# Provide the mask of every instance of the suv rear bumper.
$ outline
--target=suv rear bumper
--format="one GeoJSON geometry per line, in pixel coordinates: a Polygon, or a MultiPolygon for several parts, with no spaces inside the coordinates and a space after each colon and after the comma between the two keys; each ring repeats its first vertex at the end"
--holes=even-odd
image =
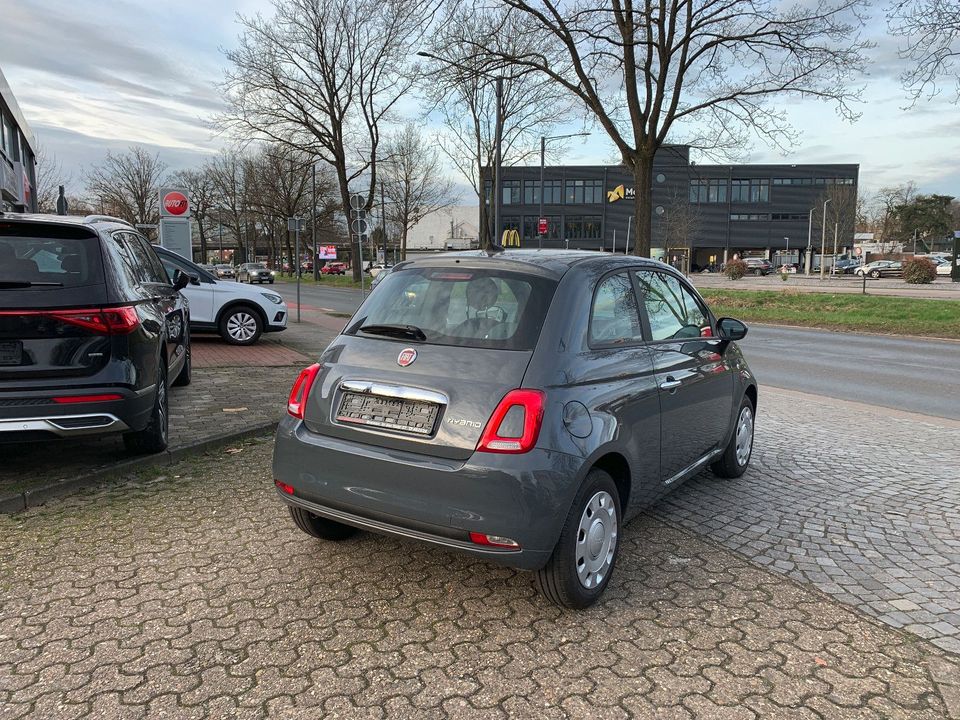
{"type": "Polygon", "coordinates": [[[521,455],[474,453],[466,462],[380,448],[310,432],[303,423],[286,415],[279,423],[273,461],[274,478],[294,488],[293,496],[277,491],[283,501],[303,508],[316,515],[372,531],[419,540],[483,558],[496,563],[524,569],[540,569],[550,557],[575,494],[583,459],[539,448],[521,455]],[[475,544],[469,539],[472,532],[509,538],[519,543],[519,550],[475,544]]]}
{"type": "Polygon", "coordinates": [[[155,400],[155,384],[139,391],[109,386],[0,392],[0,442],[15,442],[107,434],[142,429],[147,425],[155,400]],[[121,395],[120,399],[114,400],[74,403],[55,403],[53,397],[106,394],[121,395]]]}

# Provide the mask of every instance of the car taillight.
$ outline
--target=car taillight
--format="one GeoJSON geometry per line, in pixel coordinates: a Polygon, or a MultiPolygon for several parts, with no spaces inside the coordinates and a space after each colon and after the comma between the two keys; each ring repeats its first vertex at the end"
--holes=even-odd
{"type": "Polygon", "coordinates": [[[515,389],[506,394],[493,412],[481,436],[477,450],[484,452],[517,454],[527,452],[534,447],[542,424],[545,394],[541,390],[525,389],[515,389]]]}
{"type": "Polygon", "coordinates": [[[99,334],[114,335],[129,334],[141,324],[135,306],[120,306],[122,307],[61,310],[31,311],[6,311],[0,314],[27,317],[48,317],[64,323],[83,328],[99,334]]]}
{"type": "Polygon", "coordinates": [[[53,402],[60,404],[71,404],[114,401],[123,399],[121,394],[100,394],[98,395],[77,395],[54,397],[53,402]]]}
{"type": "Polygon", "coordinates": [[[312,385],[316,377],[322,366],[319,364],[314,364],[301,371],[292,387],[288,400],[287,410],[290,415],[301,420],[304,418],[304,409],[312,385]]]}

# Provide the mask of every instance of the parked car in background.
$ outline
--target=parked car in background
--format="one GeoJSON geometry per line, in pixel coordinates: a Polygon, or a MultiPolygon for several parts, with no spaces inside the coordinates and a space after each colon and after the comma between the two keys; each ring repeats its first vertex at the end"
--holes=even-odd
{"type": "Polygon", "coordinates": [[[215,266],[216,270],[216,276],[221,279],[233,279],[237,276],[234,267],[228,264],[218,264],[215,266]]]}
{"type": "Polygon", "coordinates": [[[365,270],[365,272],[375,279],[376,278],[385,271],[387,271],[393,266],[383,263],[378,263],[372,265],[365,270]]]}
{"type": "Polygon", "coordinates": [[[154,247],[169,276],[173,277],[179,272],[189,275],[192,281],[181,290],[189,301],[191,310],[190,329],[197,332],[216,332],[228,343],[236,345],[251,345],[257,342],[263,333],[279,332],[287,329],[288,309],[282,297],[271,290],[255,289],[240,283],[219,280],[201,267],[170,251],[160,247],[154,247]]]}
{"type": "Polygon", "coordinates": [[[745,337],[747,326],[731,318],[716,319],[685,277],[669,266],[642,258],[582,251],[505,251],[493,256],[475,250],[401,262],[368,297],[338,337],[295,382],[277,432],[273,466],[276,489],[298,527],[313,537],[341,541],[360,528],[411,538],[507,565],[534,570],[539,590],[556,604],[580,608],[595,602],[610,580],[621,547],[623,522],[709,465],[721,477],[739,477],[746,469],[752,453],[757,385],[735,341],[745,337]]]}
{"type": "Polygon", "coordinates": [[[244,263],[239,268],[237,274],[237,281],[241,283],[256,283],[261,284],[265,282],[273,284],[276,274],[261,263],[244,263]]]}
{"type": "Polygon", "coordinates": [[[127,222],[103,216],[75,217],[0,213],[0,441],[27,441],[121,433],[127,450],[137,453],[157,453],[168,447],[169,385],[188,385],[192,377],[188,303],[179,291],[190,281],[186,274],[177,274],[171,281],[149,243],[127,222]]]}
{"type": "Polygon", "coordinates": [[[868,277],[875,279],[890,276],[903,276],[903,263],[900,261],[892,261],[887,264],[871,268],[867,273],[868,277]]]}
{"type": "Polygon", "coordinates": [[[211,274],[216,275],[216,266],[212,264],[202,264],[198,266],[207,272],[211,274]]]}
{"type": "Polygon", "coordinates": [[[859,261],[855,259],[840,259],[836,261],[835,260],[833,272],[836,274],[853,274],[860,265],[859,261]]]}
{"type": "MultiPolygon", "coordinates": [[[[936,269],[937,276],[951,276],[951,268],[954,263],[948,259],[938,265],[936,269]]],[[[954,262],[958,265],[960,265],[960,258],[954,262]]]]}
{"type": "Polygon", "coordinates": [[[749,273],[760,276],[764,276],[769,274],[774,271],[774,267],[770,261],[762,258],[744,258],[744,262],[747,264],[749,273]]]}
{"type": "Polygon", "coordinates": [[[321,274],[329,275],[330,274],[337,274],[342,275],[346,273],[347,267],[346,263],[337,261],[332,261],[326,263],[320,270],[321,274]]]}
{"type": "Polygon", "coordinates": [[[855,268],[854,273],[861,276],[870,274],[873,270],[890,265],[895,261],[887,260],[877,260],[855,268]]]}

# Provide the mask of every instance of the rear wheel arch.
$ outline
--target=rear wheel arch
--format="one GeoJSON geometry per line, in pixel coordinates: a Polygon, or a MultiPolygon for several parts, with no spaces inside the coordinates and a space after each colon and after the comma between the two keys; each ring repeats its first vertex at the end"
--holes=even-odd
{"type": "Polygon", "coordinates": [[[745,396],[749,398],[751,402],[753,407],[754,413],[756,413],[758,401],[758,394],[757,387],[751,384],[746,388],[744,392],[745,396]]]}
{"type": "Polygon", "coordinates": [[[626,516],[626,511],[632,492],[632,477],[629,462],[620,452],[611,451],[604,454],[596,459],[589,467],[581,480],[581,484],[592,469],[596,468],[604,471],[612,478],[617,488],[622,511],[626,516]]]}

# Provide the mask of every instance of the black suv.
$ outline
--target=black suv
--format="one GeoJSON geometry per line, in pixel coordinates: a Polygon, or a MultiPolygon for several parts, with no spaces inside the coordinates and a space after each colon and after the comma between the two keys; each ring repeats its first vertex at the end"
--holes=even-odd
{"type": "Polygon", "coordinates": [[[104,216],[70,217],[0,213],[0,441],[26,441],[121,432],[127,449],[134,452],[159,452],[166,448],[168,433],[168,385],[189,385],[191,374],[188,303],[179,292],[191,279],[181,273],[172,282],[146,239],[123,221],[104,216]]]}

